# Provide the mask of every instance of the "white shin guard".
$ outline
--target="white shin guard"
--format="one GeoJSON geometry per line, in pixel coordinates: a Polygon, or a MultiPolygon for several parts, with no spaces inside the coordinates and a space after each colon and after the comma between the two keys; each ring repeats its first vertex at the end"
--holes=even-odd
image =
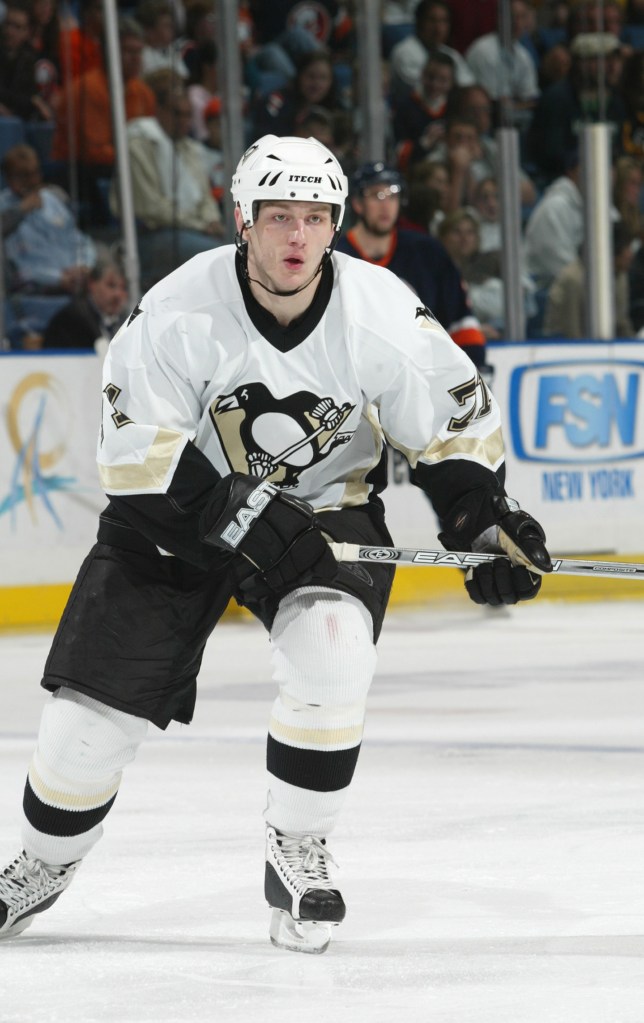
{"type": "Polygon", "coordinates": [[[270,789],[264,819],[281,831],[327,835],[334,827],[347,791],[362,738],[367,693],[375,670],[376,657],[371,616],[359,599],[335,590],[309,587],[297,590],[282,601],[271,632],[273,675],[281,690],[273,706],[269,729],[269,757],[270,789]],[[312,764],[317,777],[311,779],[312,764]]]}
{"type": "Polygon", "coordinates": [[[25,796],[25,815],[23,823],[23,846],[28,855],[50,864],[70,863],[85,856],[102,835],[102,820],[107,813],[118,791],[122,769],[132,760],[147,731],[148,721],[109,707],[85,695],[62,687],[47,702],[43,710],[37,746],[30,768],[25,796]]]}

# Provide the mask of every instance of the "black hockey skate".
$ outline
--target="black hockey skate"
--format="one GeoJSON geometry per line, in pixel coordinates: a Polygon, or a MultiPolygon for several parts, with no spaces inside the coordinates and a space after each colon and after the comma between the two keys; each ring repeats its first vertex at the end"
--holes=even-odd
{"type": "Polygon", "coordinates": [[[80,865],[81,860],[62,866],[50,866],[37,859],[30,859],[24,851],[0,873],[0,939],[14,937],[26,929],[32,922],[35,915],[48,909],[71,882],[76,871],[80,865]]]}
{"type": "Polygon", "coordinates": [[[328,871],[329,862],[335,863],[327,848],[325,839],[309,835],[283,833],[269,826],[267,830],[265,883],[265,896],[273,910],[270,928],[270,939],[274,945],[295,951],[317,954],[324,952],[329,945],[332,927],[344,920],[346,908],[340,893],[332,884],[328,871]]]}

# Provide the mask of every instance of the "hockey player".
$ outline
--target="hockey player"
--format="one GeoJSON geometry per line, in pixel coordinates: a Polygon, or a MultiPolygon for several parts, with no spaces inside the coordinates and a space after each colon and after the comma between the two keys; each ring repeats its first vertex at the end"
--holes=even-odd
{"type": "Polygon", "coordinates": [[[465,286],[459,271],[441,244],[432,236],[413,230],[402,229],[397,226],[400,213],[404,182],[400,172],[380,162],[369,162],[358,167],[352,178],[351,201],[357,220],[355,226],[338,242],[338,250],[387,268],[407,283],[427,308],[431,310],[453,339],[470,357],[479,369],[485,364],[485,336],[470,306],[465,286]]]}
{"type": "Polygon", "coordinates": [[[378,493],[384,433],[407,456],[416,482],[431,498],[443,525],[442,539],[447,548],[503,551],[508,555],[475,568],[465,582],[476,602],[513,602],[534,597],[551,565],[540,525],[505,496],[500,411],[474,367],[407,287],[388,271],[333,252],[342,221],[348,183],[332,153],[314,139],[263,137],[246,151],[231,182],[237,229],[236,244],[198,255],[147,293],[111,344],[105,363],[98,468],[110,504],[100,518],[97,543],[82,566],[50,650],[42,684],[50,691],[24,793],[23,851],[0,875],[0,934],[16,936],[57,899],[101,835],[103,821],[115,800],[124,767],[132,760],[150,722],[160,727],[191,720],[203,647],[232,595],[252,611],[271,633],[273,676],[279,688],[268,730],[265,891],[272,913],[269,935],[276,945],[307,952],[322,952],[346,908],[331,874],[328,836],[336,823],[358,759],[367,694],[393,573],[388,564],[337,564],[326,539],[379,545],[391,543],[378,493]]]}

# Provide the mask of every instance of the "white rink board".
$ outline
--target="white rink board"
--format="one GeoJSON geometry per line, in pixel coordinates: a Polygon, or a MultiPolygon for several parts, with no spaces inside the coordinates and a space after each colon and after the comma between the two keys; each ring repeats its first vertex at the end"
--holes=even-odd
{"type": "MultiPolygon", "coordinates": [[[[641,391],[644,384],[644,342],[594,343],[491,344],[488,359],[495,367],[494,392],[502,408],[508,468],[508,490],[545,525],[551,549],[557,553],[637,553],[641,548],[641,524],[644,514],[644,415],[641,391]]],[[[97,516],[106,501],[98,484],[95,457],[99,421],[100,359],[96,355],[20,354],[2,356],[0,379],[0,587],[70,583],[96,535],[97,516]]],[[[410,484],[404,463],[391,461],[390,484],[385,496],[390,531],[397,546],[437,546],[437,519],[423,493],[410,484]]]]}
{"type": "MultiPolygon", "coordinates": [[[[495,368],[493,391],[501,407],[507,466],[507,490],[544,525],[551,550],[557,554],[612,553],[635,554],[641,551],[644,506],[644,342],[543,342],[539,343],[501,343],[489,345],[488,360],[495,368]]],[[[436,520],[422,494],[408,482],[408,475],[401,470],[391,474],[385,498],[390,529],[398,546],[431,547],[436,535],[436,520]]]]}
{"type": "Polygon", "coordinates": [[[489,360],[495,368],[493,388],[502,410],[506,451],[508,489],[544,526],[553,552],[611,552],[627,554],[641,552],[644,506],[644,342],[619,342],[544,342],[537,344],[498,344],[490,347],[489,360]]]}
{"type": "Polygon", "coordinates": [[[0,556],[2,567],[0,584],[5,586],[72,582],[80,562],[95,539],[98,513],[105,504],[105,498],[99,487],[95,460],[100,414],[101,361],[95,354],[83,355],[43,354],[2,356],[0,378],[0,404],[2,408],[0,427],[0,556]]]}

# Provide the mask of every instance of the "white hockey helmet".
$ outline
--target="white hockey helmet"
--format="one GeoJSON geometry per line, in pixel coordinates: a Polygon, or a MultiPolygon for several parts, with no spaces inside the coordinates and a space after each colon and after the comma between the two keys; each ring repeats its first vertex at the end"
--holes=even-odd
{"type": "Polygon", "coordinates": [[[245,225],[250,228],[256,219],[257,203],[263,200],[286,200],[328,203],[333,207],[332,217],[335,228],[334,242],[339,236],[348,190],[348,182],[337,159],[332,152],[314,138],[282,137],[267,134],[249,147],[240,160],[232,179],[231,193],[235,204],[239,205],[245,225]]]}

